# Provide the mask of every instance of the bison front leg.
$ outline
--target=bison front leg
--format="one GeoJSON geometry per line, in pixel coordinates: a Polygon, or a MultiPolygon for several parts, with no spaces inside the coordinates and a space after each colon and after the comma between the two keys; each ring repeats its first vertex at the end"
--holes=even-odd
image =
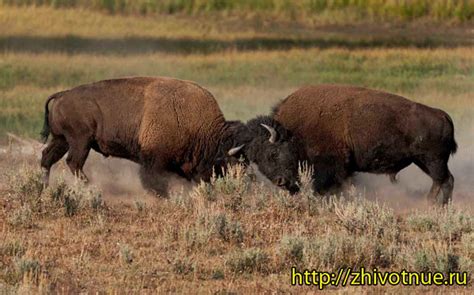
{"type": "Polygon", "coordinates": [[[166,197],[168,194],[168,185],[167,181],[163,175],[162,171],[157,172],[156,167],[155,168],[140,166],[139,173],[139,177],[142,185],[145,190],[154,194],[166,197]]]}
{"type": "Polygon", "coordinates": [[[61,137],[53,137],[48,145],[42,152],[41,166],[43,171],[43,184],[46,188],[49,184],[49,180],[50,170],[53,165],[63,157],[68,150],[69,146],[65,139],[61,137]]]}

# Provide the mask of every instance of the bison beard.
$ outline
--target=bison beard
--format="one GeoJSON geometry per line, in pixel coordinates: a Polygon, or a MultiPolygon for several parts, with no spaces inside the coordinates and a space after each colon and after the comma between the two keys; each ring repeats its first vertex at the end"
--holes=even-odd
{"type": "MultiPolygon", "coordinates": [[[[229,163],[234,163],[241,155],[248,161],[255,161],[270,180],[292,191],[296,191],[296,183],[297,171],[294,166],[296,156],[288,154],[292,151],[290,134],[279,124],[269,117],[251,120],[247,124],[225,120],[220,109],[211,93],[193,82],[161,77],[136,77],[99,81],[54,94],[48,98],[45,107],[45,119],[42,134],[45,142],[51,133],[52,138],[43,152],[41,163],[44,173],[44,184],[48,184],[51,166],[68,153],[66,161],[73,174],[87,180],[82,170],[91,148],[107,157],[111,156],[129,159],[142,165],[141,175],[145,185],[149,184],[164,171],[173,172],[189,180],[209,180],[214,170],[218,172],[229,163]]],[[[158,193],[166,194],[166,186],[162,183],[158,193]]]]}
{"type": "Polygon", "coordinates": [[[321,85],[304,87],[290,95],[274,108],[273,117],[294,134],[297,139],[303,142],[301,149],[301,160],[307,161],[314,166],[314,190],[321,194],[337,191],[344,180],[356,172],[386,173],[394,180],[396,173],[413,163],[432,178],[433,184],[427,198],[432,202],[446,204],[451,200],[454,181],[447,164],[450,156],[456,152],[457,145],[454,139],[454,128],[451,118],[445,112],[414,102],[402,97],[384,92],[358,87],[339,85],[321,85]],[[436,200],[441,190],[444,198],[436,200]]]}

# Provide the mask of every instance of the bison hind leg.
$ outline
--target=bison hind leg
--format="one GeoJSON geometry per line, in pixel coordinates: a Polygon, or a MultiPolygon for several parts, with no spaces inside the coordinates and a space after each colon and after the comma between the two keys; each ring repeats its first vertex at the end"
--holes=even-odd
{"type": "Polygon", "coordinates": [[[397,174],[398,173],[390,173],[389,175],[390,181],[393,185],[394,184],[398,183],[397,174]]]}
{"type": "Polygon", "coordinates": [[[454,178],[450,172],[449,173],[448,171],[449,175],[446,181],[441,185],[441,187],[443,194],[443,198],[442,203],[443,205],[447,205],[452,199],[452,194],[454,186],[454,178]]]}
{"type": "Polygon", "coordinates": [[[51,167],[57,162],[65,155],[69,148],[68,144],[64,137],[56,137],[54,135],[52,139],[47,146],[42,152],[41,166],[43,171],[43,184],[46,188],[49,184],[49,176],[51,167]]]}
{"type": "Polygon", "coordinates": [[[428,159],[424,158],[414,161],[416,165],[432,178],[433,182],[432,186],[428,194],[427,199],[432,203],[437,203],[440,205],[444,205],[448,204],[452,197],[452,193],[454,184],[454,179],[448,168],[447,162],[449,158],[449,154],[447,157],[441,157],[428,159]],[[437,197],[441,190],[443,194],[442,198],[437,197]]]}
{"type": "Polygon", "coordinates": [[[66,162],[74,176],[75,176],[88,183],[88,179],[83,171],[83,167],[88,156],[90,151],[90,145],[89,141],[85,140],[68,140],[69,146],[70,146],[67,158],[66,157],[66,162]]]}

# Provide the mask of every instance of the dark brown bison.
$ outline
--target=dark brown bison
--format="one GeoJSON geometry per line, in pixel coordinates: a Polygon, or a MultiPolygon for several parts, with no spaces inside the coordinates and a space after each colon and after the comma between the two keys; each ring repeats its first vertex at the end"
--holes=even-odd
{"type": "Polygon", "coordinates": [[[193,82],[161,77],[135,77],[100,81],[57,93],[49,97],[46,103],[44,128],[42,135],[45,142],[51,133],[52,139],[43,151],[41,163],[44,173],[44,181],[47,186],[51,166],[63,157],[68,152],[66,162],[72,172],[82,178],[87,179],[82,170],[90,150],[93,149],[105,156],[112,156],[128,159],[141,164],[144,170],[155,175],[165,171],[173,172],[190,180],[209,180],[214,170],[218,172],[227,164],[242,156],[245,160],[257,163],[265,175],[277,184],[293,192],[296,191],[297,170],[290,135],[280,124],[268,117],[259,117],[246,123],[226,121],[212,94],[193,82]]]}
{"type": "Polygon", "coordinates": [[[345,179],[355,172],[386,173],[394,180],[397,173],[412,163],[416,165],[432,178],[433,184],[428,195],[428,200],[435,201],[441,189],[444,197],[438,202],[445,204],[451,199],[454,181],[447,164],[450,155],[456,153],[457,145],[454,139],[454,128],[451,118],[443,111],[423,105],[393,94],[360,87],[337,85],[305,86],[290,95],[274,108],[273,117],[289,130],[302,142],[304,158],[315,167],[314,189],[322,194],[339,187],[345,179]]]}

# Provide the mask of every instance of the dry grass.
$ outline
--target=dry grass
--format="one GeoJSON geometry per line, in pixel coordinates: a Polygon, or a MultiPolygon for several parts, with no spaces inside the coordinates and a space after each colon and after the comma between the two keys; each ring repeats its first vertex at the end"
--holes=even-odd
{"type": "Polygon", "coordinates": [[[262,0],[258,1],[238,0],[229,1],[213,0],[204,1],[200,0],[190,0],[186,1],[180,0],[153,1],[145,0],[130,1],[122,0],[102,0],[98,1],[74,0],[31,0],[27,1],[21,0],[3,0],[0,4],[21,6],[28,5],[41,5],[54,7],[81,8],[96,10],[111,13],[131,13],[145,15],[160,13],[175,14],[183,13],[195,15],[200,13],[209,14],[221,12],[225,15],[236,13],[242,17],[257,14],[263,17],[274,17],[310,20],[328,21],[332,18],[341,17],[345,20],[353,21],[368,18],[387,21],[410,20],[421,18],[440,20],[448,20],[461,22],[470,20],[474,15],[474,6],[470,1],[460,0],[415,0],[405,1],[363,0],[308,0],[298,1],[276,0],[262,0]]]}
{"type": "Polygon", "coordinates": [[[322,200],[308,192],[293,197],[281,191],[272,191],[265,187],[255,184],[240,166],[233,167],[225,178],[213,180],[210,184],[201,184],[191,193],[174,194],[169,199],[158,199],[138,205],[118,204],[110,205],[89,196],[98,196],[97,191],[76,183],[67,184],[61,181],[45,192],[38,188],[37,170],[24,165],[20,171],[7,176],[12,180],[0,197],[0,217],[1,223],[0,263],[4,266],[0,276],[2,290],[46,292],[113,291],[204,292],[269,292],[273,290],[284,292],[311,291],[311,288],[291,287],[288,282],[291,266],[323,270],[337,270],[341,267],[375,267],[380,270],[459,271],[473,272],[472,234],[474,227],[474,215],[451,207],[442,210],[428,208],[402,218],[384,205],[365,200],[356,190],[347,192],[343,198],[333,196],[322,200]],[[70,215],[65,200],[73,191],[77,200],[87,200],[70,215]],[[31,207],[28,217],[31,222],[18,224],[9,222],[12,216],[22,214],[24,205],[31,207]]]}

